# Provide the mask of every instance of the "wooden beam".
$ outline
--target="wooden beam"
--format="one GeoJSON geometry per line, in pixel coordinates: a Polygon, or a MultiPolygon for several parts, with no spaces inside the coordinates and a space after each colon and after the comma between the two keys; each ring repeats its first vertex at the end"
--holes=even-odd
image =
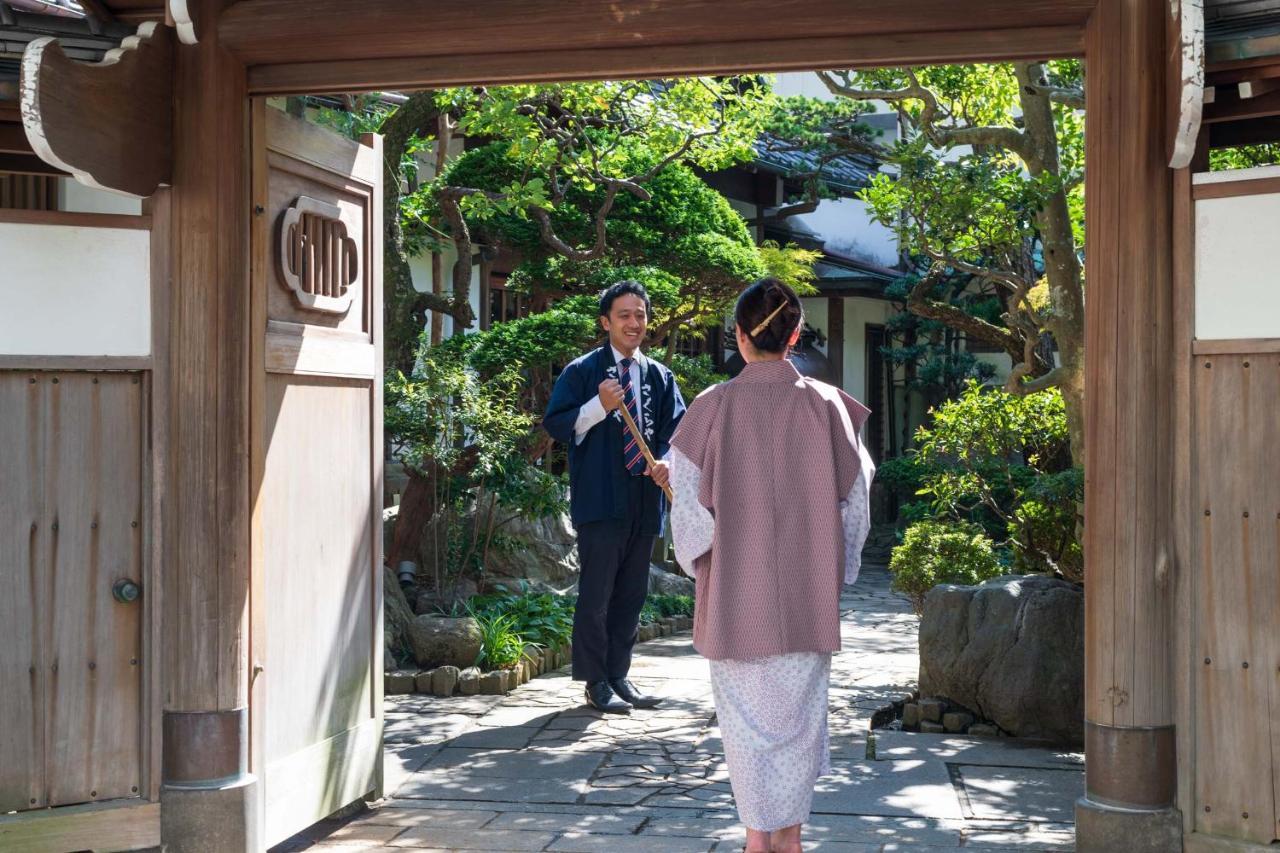
{"type": "Polygon", "coordinates": [[[1234,147],[1280,141],[1280,116],[1270,116],[1243,121],[1210,124],[1207,128],[1210,148],[1234,147]]]}
{"type": "Polygon", "coordinates": [[[21,154],[33,154],[32,150],[21,124],[0,122],[0,153],[21,154]]]}
{"type": "MultiPolygon", "coordinates": [[[[1217,87],[1214,101],[1204,105],[1203,123],[1208,124],[1268,117],[1280,114],[1280,90],[1275,90],[1253,97],[1241,98],[1237,87],[1217,87]]],[[[1263,87],[1259,81],[1258,88],[1263,87]]]]}
{"type": "Polygon", "coordinates": [[[746,72],[773,72],[839,67],[871,67],[907,63],[916,65],[985,60],[997,61],[1083,55],[1083,31],[1076,26],[1051,26],[996,31],[757,40],[652,47],[558,50],[517,53],[497,50],[465,55],[400,57],[362,60],[260,64],[249,69],[250,92],[265,95],[341,92],[534,82],[746,72]]]}
{"type": "Polygon", "coordinates": [[[19,174],[36,175],[65,176],[67,173],[48,164],[32,153],[25,154],[0,152],[0,172],[19,174]]]}
{"type": "Polygon", "coordinates": [[[138,850],[155,848],[160,842],[160,803],[130,801],[69,806],[52,810],[40,810],[0,816],[0,848],[7,850],[21,850],[30,853],[57,853],[68,850],[138,850]]]}
{"type": "MultiPolygon", "coordinates": [[[[968,33],[980,43],[983,31],[1020,28],[1061,27],[1082,28],[1096,2],[1089,0],[988,0],[960,4],[949,0],[903,0],[893,3],[861,3],[853,7],[845,0],[737,0],[729,8],[720,0],[619,0],[607,4],[594,0],[486,0],[481,11],[472,0],[439,0],[428,5],[414,0],[365,0],[354,15],[349,0],[255,0],[235,4],[218,22],[222,41],[249,66],[305,62],[319,63],[421,56],[479,56],[564,50],[566,43],[585,50],[648,48],[876,35],[968,33]]],[[[536,63],[523,61],[526,78],[536,63]]],[[[597,64],[595,75],[614,73],[597,64]]],[[[737,62],[751,64],[750,56],[739,56],[737,62]]]]}
{"type": "Polygon", "coordinates": [[[98,63],[83,63],[70,60],[54,38],[41,38],[30,43],[22,59],[22,119],[31,148],[48,164],[70,173],[86,185],[145,198],[172,175],[172,32],[154,23],[147,23],[98,63]]]}

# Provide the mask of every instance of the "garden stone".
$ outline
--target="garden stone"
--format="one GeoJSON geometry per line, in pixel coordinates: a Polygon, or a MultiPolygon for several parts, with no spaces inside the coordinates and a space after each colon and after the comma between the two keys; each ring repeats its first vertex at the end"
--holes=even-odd
{"type": "Polygon", "coordinates": [[[458,687],[458,692],[464,695],[476,695],[480,693],[481,677],[481,673],[479,669],[475,667],[469,667],[466,669],[462,670],[459,676],[458,687]]]}
{"type": "Polygon", "coordinates": [[[395,695],[410,694],[414,692],[415,684],[415,673],[410,671],[394,671],[385,674],[384,690],[387,695],[395,695]]]}
{"type": "Polygon", "coordinates": [[[415,660],[420,667],[432,667],[449,665],[461,668],[474,664],[482,650],[482,635],[476,620],[469,617],[455,618],[427,615],[419,615],[410,623],[410,641],[415,660]]]}
{"type": "Polygon", "coordinates": [[[513,541],[513,548],[491,549],[485,562],[485,575],[489,580],[500,582],[504,579],[532,581],[535,588],[562,588],[572,585],[577,579],[580,569],[576,537],[568,514],[539,518],[517,516],[502,528],[503,536],[513,541]]]}
{"type": "Polygon", "coordinates": [[[920,723],[920,732],[928,734],[942,734],[946,732],[945,728],[941,723],[925,720],[920,723]]]}
{"type": "Polygon", "coordinates": [[[939,585],[926,595],[920,628],[920,687],[922,694],[940,696],[976,711],[1003,730],[1015,736],[1078,744],[1083,740],[1083,662],[1084,596],[1081,586],[1040,575],[1000,577],[976,586],[939,585]]]}
{"type": "Polygon", "coordinates": [[[499,695],[505,692],[504,687],[503,671],[495,671],[484,674],[479,680],[480,693],[487,695],[499,695]]]}
{"type": "Polygon", "coordinates": [[[436,670],[432,669],[418,672],[415,677],[415,689],[417,693],[424,694],[430,694],[432,691],[432,679],[436,670]]]}
{"type": "Polygon", "coordinates": [[[962,733],[966,731],[969,726],[973,724],[975,718],[972,714],[961,712],[944,713],[943,720],[943,725],[946,731],[953,733],[962,733]]]}
{"type": "Polygon", "coordinates": [[[904,728],[914,728],[918,726],[920,722],[920,706],[914,702],[903,705],[902,724],[904,728]]]}
{"type": "Polygon", "coordinates": [[[999,733],[997,727],[993,725],[984,723],[976,723],[970,726],[967,733],[972,736],[989,737],[997,737],[999,733]]]}
{"type": "Polygon", "coordinates": [[[650,564],[648,591],[649,595],[683,595],[693,597],[695,590],[695,585],[692,579],[668,571],[656,565],[650,564]]]}
{"type": "Polygon", "coordinates": [[[460,671],[457,667],[445,665],[434,670],[431,679],[431,693],[436,696],[443,697],[452,696],[459,683],[460,671]]]}
{"type": "Polygon", "coordinates": [[[919,702],[920,716],[922,721],[936,722],[940,724],[945,708],[945,702],[938,699],[924,699],[919,702]]]}

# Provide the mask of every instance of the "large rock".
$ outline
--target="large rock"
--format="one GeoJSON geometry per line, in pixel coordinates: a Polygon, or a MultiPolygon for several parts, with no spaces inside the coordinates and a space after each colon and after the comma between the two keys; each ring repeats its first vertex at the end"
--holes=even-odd
{"type": "Polygon", "coordinates": [[[1038,575],[1000,577],[976,586],[939,585],[926,595],[920,628],[920,695],[945,698],[974,711],[1013,735],[1079,745],[1083,737],[1083,667],[1084,589],[1068,582],[1038,575]]]}
{"type": "Polygon", "coordinates": [[[414,619],[414,614],[392,569],[383,567],[384,591],[384,670],[395,670],[401,662],[406,664],[411,656],[410,627],[414,619]]]}
{"type": "Polygon", "coordinates": [[[486,580],[490,582],[506,579],[540,582],[559,588],[568,586],[576,582],[580,569],[576,545],[576,536],[567,514],[538,519],[519,517],[504,525],[499,532],[503,537],[514,541],[511,548],[490,548],[485,564],[486,580]]]}
{"type": "Polygon", "coordinates": [[[680,595],[693,596],[695,591],[694,581],[690,578],[667,571],[656,565],[650,564],[648,590],[649,594],[680,595]]]}
{"type": "Polygon", "coordinates": [[[453,618],[429,615],[419,615],[412,620],[409,627],[409,640],[413,656],[418,666],[425,668],[452,666],[462,669],[472,666],[479,657],[482,645],[482,635],[476,620],[469,617],[453,618]]]}

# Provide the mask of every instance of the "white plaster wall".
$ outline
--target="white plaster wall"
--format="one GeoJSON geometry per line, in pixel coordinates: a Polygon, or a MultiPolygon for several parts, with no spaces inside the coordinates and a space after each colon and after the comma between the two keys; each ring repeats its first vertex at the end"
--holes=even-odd
{"type": "Polygon", "coordinates": [[[1200,200],[1196,202],[1195,337],[1201,339],[1280,338],[1280,255],[1275,246],[1280,230],[1280,192],[1254,195],[1200,200]]]}
{"type": "Polygon", "coordinates": [[[822,331],[823,335],[828,337],[828,343],[816,348],[825,355],[829,355],[829,339],[830,331],[828,297],[822,297],[801,298],[801,300],[806,322],[811,326],[822,331]]]}
{"type": "Polygon", "coordinates": [[[892,230],[881,225],[871,219],[866,202],[856,198],[824,199],[813,213],[789,218],[788,227],[811,234],[822,240],[828,249],[870,263],[887,267],[895,266],[898,261],[897,239],[892,230]]]}
{"type": "Polygon", "coordinates": [[[891,304],[879,300],[854,297],[845,299],[844,390],[860,401],[866,401],[867,381],[866,324],[884,324],[893,311],[891,304]]]}
{"type": "MultiPolygon", "coordinates": [[[[427,254],[410,258],[410,269],[415,289],[421,292],[429,292],[432,288],[431,256],[427,254]]],[[[468,331],[479,331],[480,301],[480,286],[479,265],[472,265],[469,301],[477,319],[475,323],[468,331]]],[[[442,272],[443,276],[443,288],[446,293],[450,291],[453,264],[458,254],[449,246],[443,254],[442,272]]],[[[443,336],[450,337],[455,333],[453,317],[445,316],[443,324],[443,336]]],[[[426,327],[430,328],[432,312],[428,312],[426,327]]]]}
{"type": "Polygon", "coordinates": [[[1012,370],[1012,357],[1007,353],[982,352],[973,354],[975,359],[980,362],[992,365],[995,370],[993,377],[989,380],[988,384],[999,386],[1003,386],[1007,380],[1012,370]]]}
{"type": "Polygon", "coordinates": [[[59,210],[71,212],[116,214],[139,215],[142,211],[142,203],[140,199],[94,188],[88,187],[69,177],[59,178],[59,210]]]}
{"type": "Polygon", "coordinates": [[[4,258],[5,273],[0,282],[0,355],[140,356],[149,354],[151,329],[149,232],[141,229],[105,228],[52,225],[0,224],[0,257],[4,258]]]}

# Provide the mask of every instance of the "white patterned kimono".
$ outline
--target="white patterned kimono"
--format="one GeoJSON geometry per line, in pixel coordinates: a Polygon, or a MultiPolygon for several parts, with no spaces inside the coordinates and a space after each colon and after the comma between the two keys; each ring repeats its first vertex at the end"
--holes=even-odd
{"type": "MultiPolygon", "coordinates": [[[[734,796],[741,821],[750,829],[771,832],[808,821],[816,779],[830,771],[827,717],[831,655],[827,653],[801,652],[746,660],[710,660],[711,682],[734,796]]],[[[682,453],[673,447],[670,458],[671,482],[674,493],[671,522],[677,561],[696,579],[695,560],[714,546],[715,518],[698,500],[702,472],[682,453]]],[[[845,547],[844,583],[852,584],[858,576],[861,552],[869,530],[869,488],[875,470],[868,453],[859,447],[862,466],[854,486],[840,508],[845,547]]]]}

